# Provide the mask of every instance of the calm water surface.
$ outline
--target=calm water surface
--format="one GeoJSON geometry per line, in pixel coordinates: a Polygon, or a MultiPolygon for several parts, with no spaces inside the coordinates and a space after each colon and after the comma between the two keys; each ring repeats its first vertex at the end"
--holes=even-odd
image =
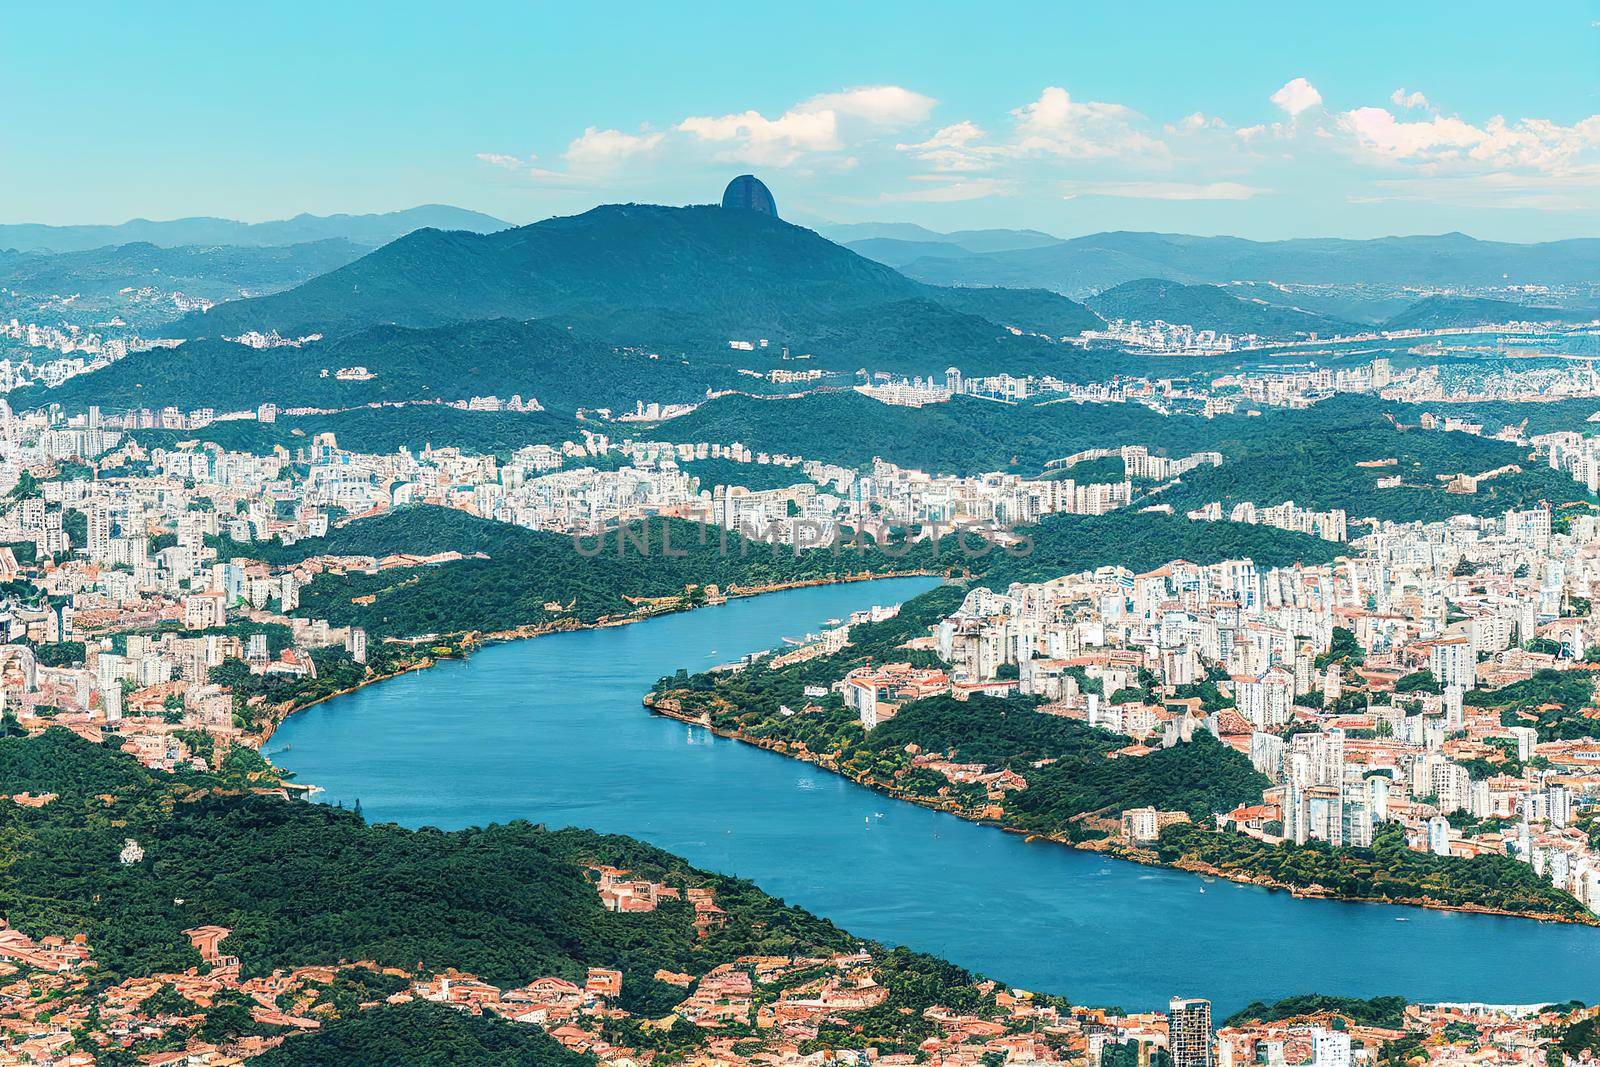
{"type": "Polygon", "coordinates": [[[1158,1006],[1173,994],[1209,996],[1222,1015],[1255,999],[1305,991],[1516,1003],[1600,996],[1600,929],[1386,906],[1298,900],[1283,893],[1130,864],[1016,837],[878,795],[827,772],[644,712],[638,699],[659,677],[682,667],[701,669],[765,648],[860,608],[904,600],[934,583],[913,578],[788,591],[613,629],[562,634],[509,644],[331,700],[290,719],[269,746],[275,760],[326,791],[319,798],[348,805],[359,799],[369,820],[454,828],[518,818],[634,835],[714,870],[751,878],[767,890],[864,936],[926,950],[1018,985],[1131,1009],[1158,1006]]]}

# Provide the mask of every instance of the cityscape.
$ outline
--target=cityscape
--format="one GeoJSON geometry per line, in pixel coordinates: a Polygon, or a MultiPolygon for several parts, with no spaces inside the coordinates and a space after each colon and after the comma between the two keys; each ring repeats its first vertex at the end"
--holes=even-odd
{"type": "Polygon", "coordinates": [[[75,77],[34,48],[5,75],[22,153],[0,160],[11,193],[0,216],[0,1067],[456,1067],[1579,1067],[1600,1061],[1600,124],[1591,102],[1595,12],[1564,2],[1513,15],[1481,4],[1413,11],[1109,10],[1026,4],[1012,21],[952,10],[690,13],[634,4],[603,13],[490,4],[459,19],[368,4],[153,20],[100,3],[66,38],[40,11],[16,12],[16,38],[72,47],[75,77]]]}

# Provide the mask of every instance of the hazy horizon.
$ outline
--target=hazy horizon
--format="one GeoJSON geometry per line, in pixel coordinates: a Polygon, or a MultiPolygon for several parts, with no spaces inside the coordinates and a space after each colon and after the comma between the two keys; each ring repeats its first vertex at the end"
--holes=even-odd
{"type": "MultiPolygon", "coordinates": [[[[936,227],[909,220],[882,218],[846,222],[834,219],[801,216],[784,215],[784,221],[810,229],[881,226],[916,226],[943,235],[969,230],[1033,231],[1063,241],[1115,232],[1150,233],[1201,238],[1234,238],[1260,243],[1296,240],[1373,240],[1442,237],[1456,233],[1483,242],[1532,245],[1572,240],[1600,239],[1600,233],[1585,233],[1520,240],[1510,237],[1490,237],[1463,229],[1423,230],[1354,236],[1332,233],[1310,233],[1281,236],[1250,236],[1233,232],[1143,228],[1132,226],[1106,227],[1064,232],[1028,225],[1005,226],[955,225],[936,227]]],[[[249,217],[195,214],[157,217],[145,213],[110,221],[41,222],[30,219],[0,219],[0,227],[42,227],[62,229],[98,227],[112,229],[133,224],[170,224],[204,219],[250,225],[277,223],[300,218],[358,217],[397,214],[424,208],[446,208],[487,216],[517,228],[556,218],[573,216],[624,201],[601,201],[582,208],[518,220],[503,217],[490,210],[463,204],[434,201],[383,209],[299,210],[276,216],[249,217]]],[[[626,201],[668,207],[714,206],[713,199],[665,205],[651,200],[626,201]]]]}
{"type": "MultiPolygon", "coordinates": [[[[99,2],[72,29],[68,62],[59,48],[22,48],[0,71],[9,114],[0,174],[9,218],[45,225],[199,216],[252,220],[454,203],[513,222],[570,214],[597,202],[712,200],[733,173],[760,172],[789,219],[915,223],[936,230],[1028,227],[1067,237],[1113,229],[1265,238],[1450,233],[1526,243],[1600,234],[1600,98],[1593,75],[1600,30],[1592,4],[1571,0],[1522,7],[1513,18],[1484,0],[1453,5],[1448,16],[1372,2],[1291,12],[1258,2],[1114,10],[1022,3],[995,17],[938,17],[899,1],[864,9],[826,1],[821,9],[680,12],[658,7],[580,11],[491,2],[460,21],[389,6],[288,4],[267,21],[247,11],[197,7],[164,20],[99,2]]],[[[10,13],[16,40],[58,41],[56,17],[37,5],[10,13]]]]}

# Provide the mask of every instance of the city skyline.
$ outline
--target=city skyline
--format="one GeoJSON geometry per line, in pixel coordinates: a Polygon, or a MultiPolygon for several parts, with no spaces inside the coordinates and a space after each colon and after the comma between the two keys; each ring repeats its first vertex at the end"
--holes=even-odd
{"type": "MultiPolygon", "coordinates": [[[[1270,238],[1464,232],[1486,239],[1531,242],[1600,234],[1600,106],[1591,75],[1600,34],[1592,4],[1545,4],[1509,23],[1485,5],[1464,5],[1448,23],[1366,5],[1334,16],[1296,15],[1293,23],[1259,4],[1196,12],[1168,5],[1157,15],[1021,8],[1005,26],[918,18],[895,6],[852,16],[848,35],[835,19],[695,19],[638,9],[623,19],[505,8],[484,11],[478,24],[438,25],[400,13],[355,7],[267,25],[212,17],[171,26],[137,21],[108,8],[74,37],[73,62],[36,48],[0,72],[13,112],[0,174],[10,193],[5,222],[76,224],[212,215],[256,221],[301,214],[384,212],[437,201],[486,212],[518,224],[611,202],[708,203],[735,173],[759,172],[797,223],[911,222],[937,229],[1026,226],[1064,237],[1117,228],[1270,238]],[[721,73],[686,80],[684,69],[721,73]]],[[[19,38],[47,36],[42,13],[17,12],[19,38]]]]}

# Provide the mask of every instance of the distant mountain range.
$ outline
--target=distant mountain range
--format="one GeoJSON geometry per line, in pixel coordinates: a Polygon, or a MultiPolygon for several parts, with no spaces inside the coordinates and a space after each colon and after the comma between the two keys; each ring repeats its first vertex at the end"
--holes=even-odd
{"type": "MultiPolygon", "coordinates": [[[[555,410],[694,399],[709,390],[789,388],[760,378],[772,371],[824,370],[839,373],[821,384],[848,382],[856,369],[925,375],[956,365],[968,374],[1051,374],[1079,382],[1127,369],[1129,356],[1058,343],[1113,318],[1154,320],[1281,340],[1352,330],[1329,287],[1290,289],[1266,282],[1210,283],[1254,270],[1283,269],[1285,278],[1393,277],[1415,285],[1487,271],[1487,261],[1502,255],[1504,274],[1537,268],[1551,276],[1578,276],[1599,259],[1577,262],[1600,242],[1572,241],[1540,246],[1491,245],[1456,235],[1371,242],[1303,241],[1263,244],[1233,239],[1114,233],[1064,242],[1034,231],[966,231],[950,235],[904,227],[851,227],[856,243],[934,246],[943,256],[916,258],[906,270],[951,269],[952,286],[918,280],[806,229],[754,211],[628,204],[486,233],[458,227],[473,220],[487,230],[498,221],[445,208],[452,230],[425,225],[372,250],[350,236],[283,246],[182,246],[135,243],[68,253],[0,252],[0,284],[15,293],[114,292],[124,286],[268,292],[161,325],[163,335],[189,338],[181,348],[142,352],[49,392],[17,399],[119,408],[170,403],[236,409],[262,401],[339,407],[383,401],[522,394],[555,410]],[[1102,280],[1142,267],[1142,273],[1094,288],[1087,305],[1045,288],[1010,285],[1041,264],[1102,280]],[[320,333],[325,339],[302,348],[251,349],[223,338],[273,329],[286,338],[320,333]],[[366,366],[373,377],[340,381],[333,370],[366,366]]],[[[1499,301],[1434,298],[1409,308],[1374,289],[1363,321],[1431,328],[1531,316],[1528,308],[1499,301]]],[[[404,230],[424,216],[414,213],[260,224],[280,227],[338,225],[371,236],[383,226],[404,230]]],[[[1539,318],[1586,320],[1590,312],[1554,310],[1539,318]]]]}
{"type": "Polygon", "coordinates": [[[1595,283],[1600,259],[1600,239],[1587,238],[1528,245],[1482,241],[1460,234],[1356,240],[1330,238],[1259,242],[1230,237],[1199,237],[1160,233],[1114,232],[1002,249],[972,250],[953,240],[930,240],[928,231],[909,237],[875,234],[849,240],[850,247],[930,284],[1038,287],[1080,297],[1143,278],[1163,278],[1188,284],[1251,281],[1328,285],[1500,285],[1510,283],[1563,285],[1595,283]]]}
{"type": "Polygon", "coordinates": [[[194,337],[272,328],[287,334],[351,332],[382,323],[421,327],[493,318],[540,319],[610,343],[726,360],[730,340],[770,342],[758,358],[735,353],[744,363],[774,364],[783,346],[834,368],[930,371],[956,361],[973,370],[1041,365],[1061,356],[1006,328],[1059,337],[1099,324],[1099,318],[1076,302],[1041,290],[950,289],[925,285],[805,230],[760,213],[708,207],[615,205],[487,235],[426,229],[413,233],[339,269],[273,296],[222,305],[184,323],[194,337]]]}
{"type": "Polygon", "coordinates": [[[304,213],[289,219],[254,223],[208,217],[197,217],[163,221],[136,219],[117,225],[50,226],[35,224],[0,225],[0,249],[55,252],[79,251],[138,242],[164,247],[225,245],[258,247],[289,245],[335,239],[370,247],[385,244],[421,227],[487,233],[508,228],[510,224],[488,215],[446,205],[426,205],[382,214],[316,216],[304,213]]]}
{"type": "Polygon", "coordinates": [[[1352,323],[1303,310],[1238,296],[1217,285],[1189,285],[1158,278],[1147,278],[1124,283],[1090,298],[1088,305],[1105,319],[1148,320],[1158,319],[1222,333],[1253,334],[1278,339],[1302,337],[1314,333],[1324,337],[1356,330],[1352,323]]]}
{"type": "Polygon", "coordinates": [[[1037,230],[993,229],[960,230],[948,233],[937,232],[914,224],[861,223],[857,224],[827,224],[817,227],[818,232],[832,240],[868,254],[856,245],[879,245],[887,253],[904,255],[897,246],[908,246],[937,251],[949,251],[949,245],[967,252],[982,253],[1034,248],[1060,243],[1061,239],[1037,230]]]}

